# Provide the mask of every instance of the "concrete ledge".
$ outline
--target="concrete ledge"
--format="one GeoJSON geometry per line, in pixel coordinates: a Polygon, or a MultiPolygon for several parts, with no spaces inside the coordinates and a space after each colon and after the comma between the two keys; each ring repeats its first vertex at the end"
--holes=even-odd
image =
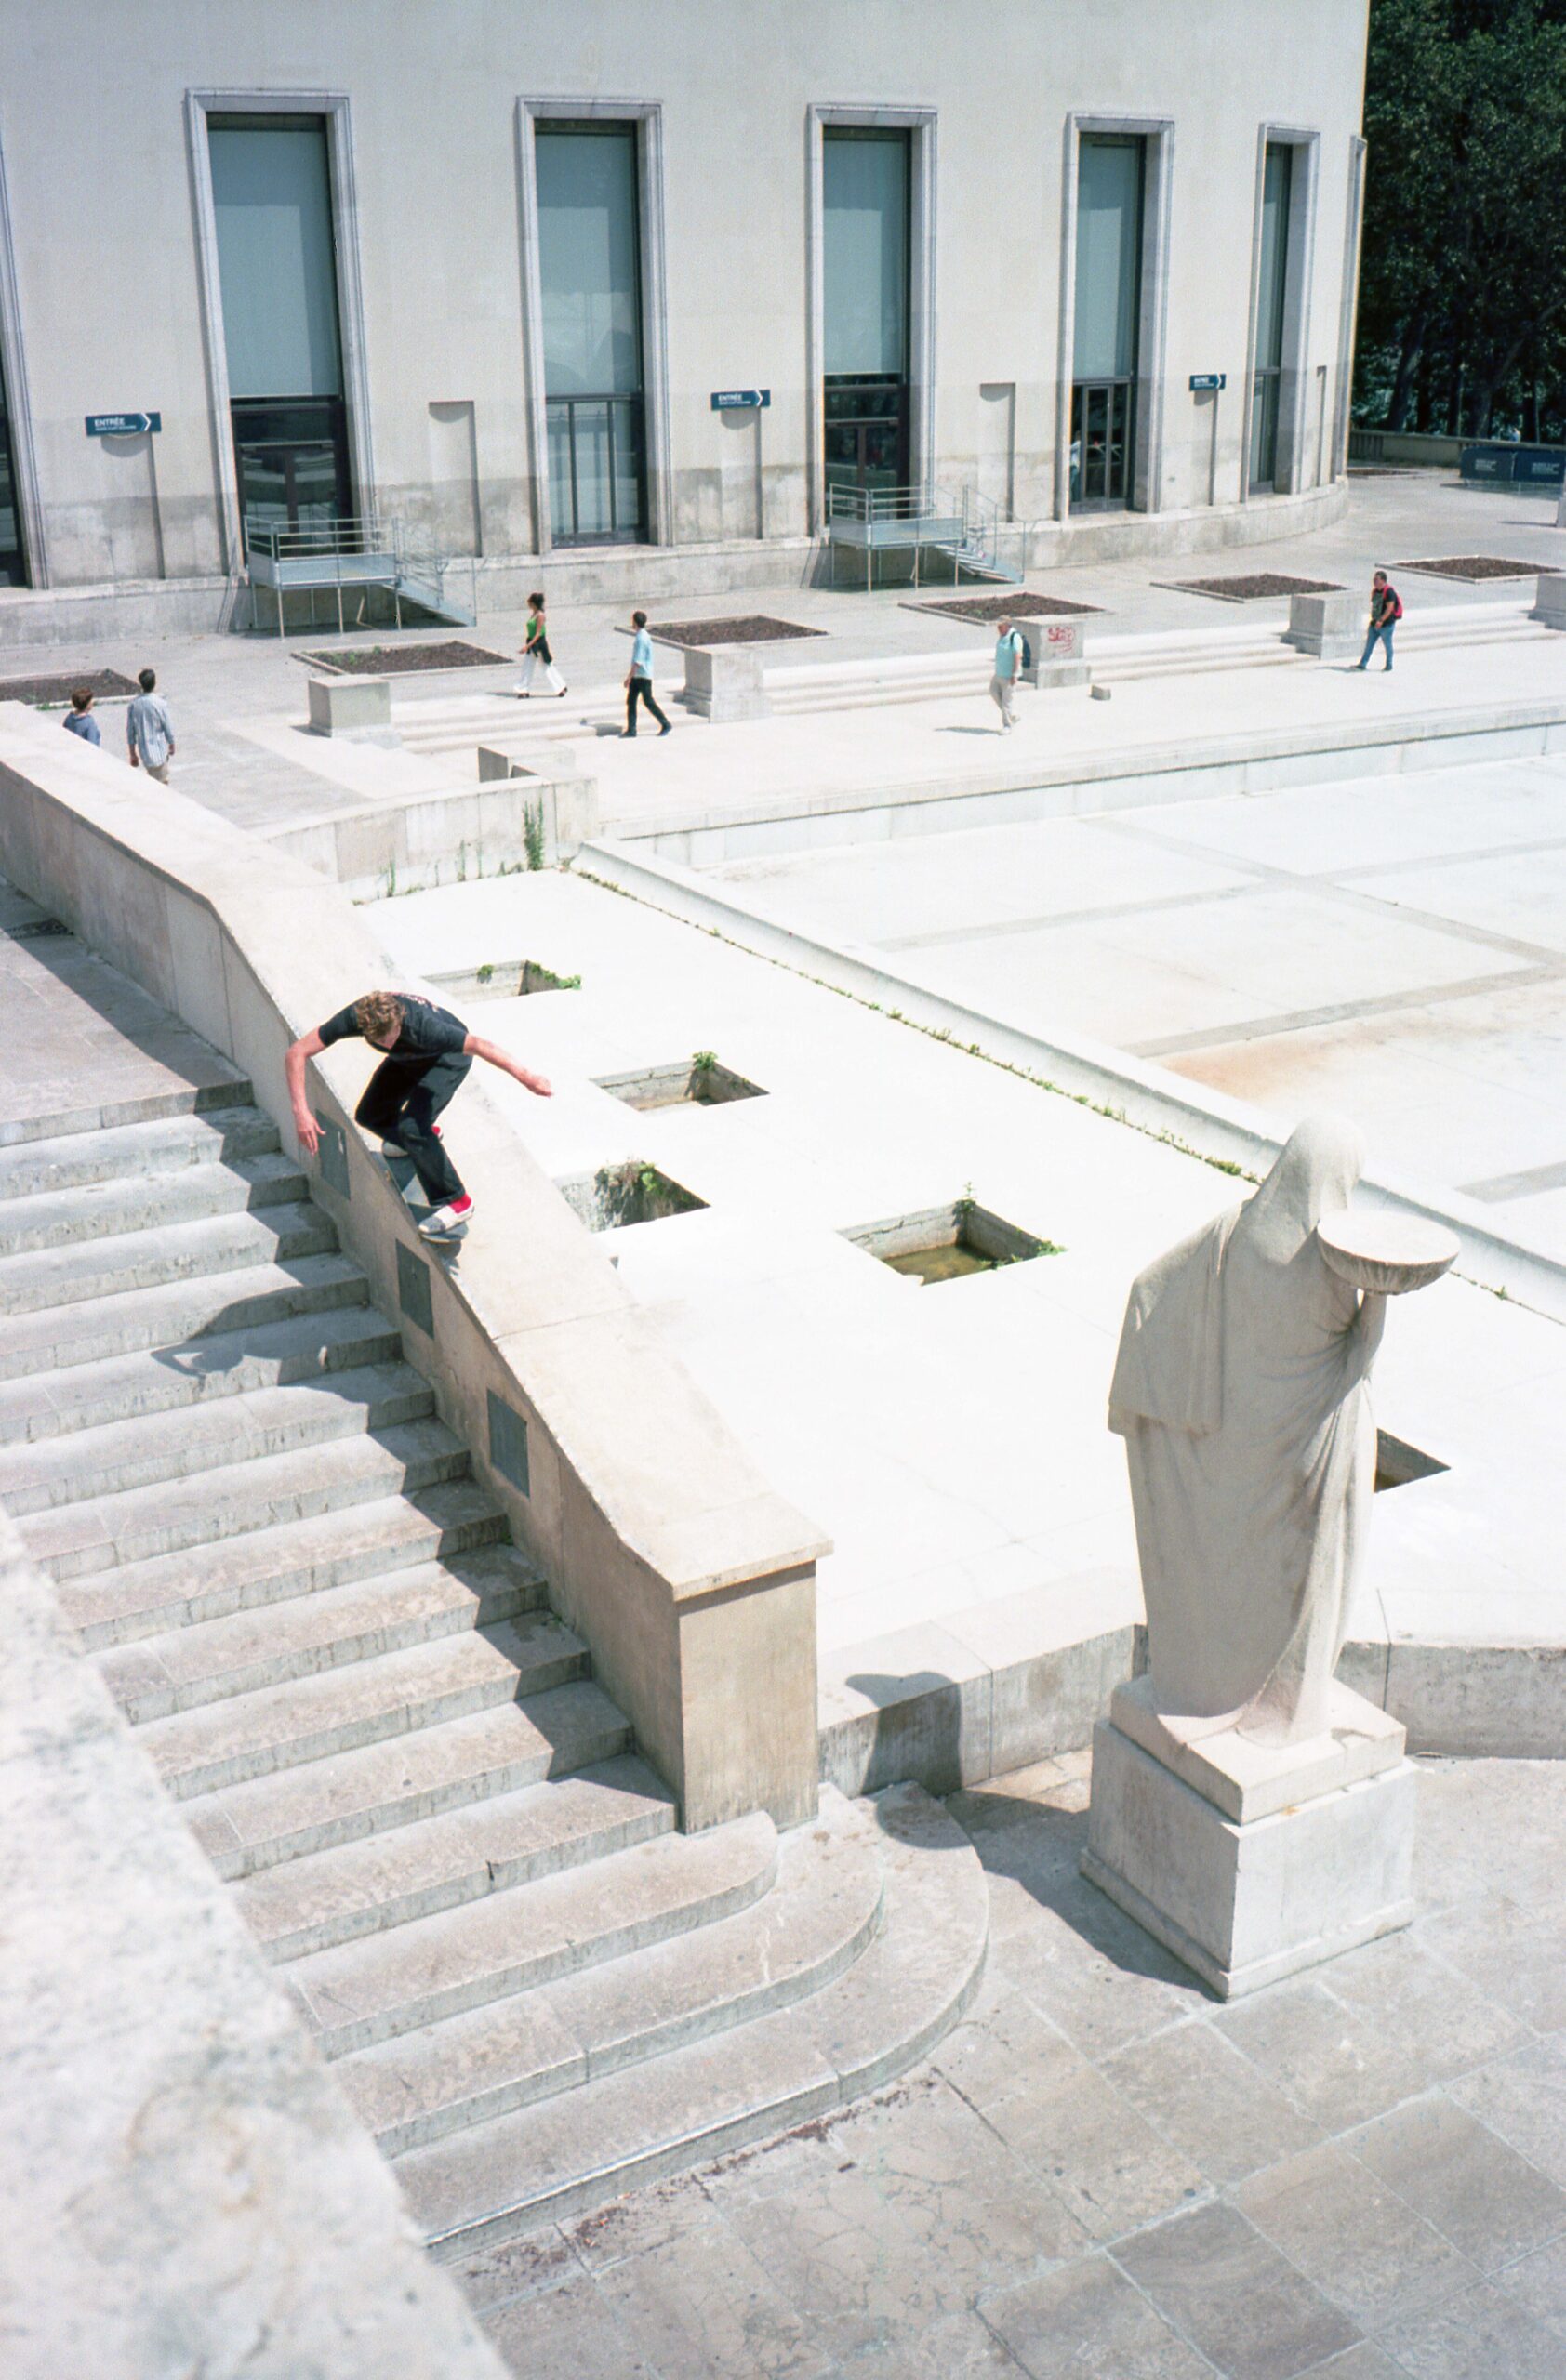
{"type": "MultiPolygon", "coordinates": [[[[451,1114],[449,1144],[480,1209],[457,1263],[431,1259],[382,1163],[352,1119],[366,1067],[351,1043],[323,1053],[312,1069],[315,1109],[340,1137],[335,1184],[318,1173],[312,1192],[366,1275],[382,1313],[400,1313],[399,1251],[428,1269],[433,1330],[413,1341],[416,1361],[567,1621],[591,1646],[596,1671],[697,1829],[761,1806],[787,1825],[812,1815],[816,1796],[815,1564],[822,1534],[769,1488],[711,1406],[658,1342],[607,1261],[503,1118],[474,1086],[451,1114]]],[[[398,977],[338,890],[178,794],[148,786],[121,763],[15,704],[0,706],[0,873],[232,1059],[295,1149],[283,1056],[296,1036],[367,986],[398,977]]],[[[521,800],[520,784],[490,797],[521,800]]]]}
{"type": "Polygon", "coordinates": [[[469,787],[380,803],[363,802],[293,823],[266,836],[265,846],[326,877],[354,902],[372,902],[393,894],[521,871],[532,865],[525,825],[529,807],[541,812],[543,866],[557,866],[571,859],[598,826],[598,783],[567,760],[557,768],[549,747],[525,764],[500,753],[506,770],[469,787]]]}
{"type": "Polygon", "coordinates": [[[391,681],[386,678],[311,678],[308,687],[310,733],[328,736],[357,736],[383,742],[401,742],[392,731],[391,681]]]}
{"type": "Polygon", "coordinates": [[[686,706],[698,716],[717,723],[756,719],[770,715],[771,706],[765,692],[760,654],[755,647],[737,646],[715,649],[690,647],[685,650],[683,696],[686,706]]]}
{"type": "Polygon", "coordinates": [[[7,1856],[7,1950],[0,1998],[7,2135],[0,2194],[7,2245],[6,2371],[18,2380],[173,2380],[190,2373],[277,2380],[311,2373],[333,2380],[502,2380],[502,2366],[457,2289],[419,2251],[393,2177],[322,2063],[279,1984],[60,1612],[53,1589],[26,1559],[11,1522],[0,1514],[0,1787],[7,1856]]]}

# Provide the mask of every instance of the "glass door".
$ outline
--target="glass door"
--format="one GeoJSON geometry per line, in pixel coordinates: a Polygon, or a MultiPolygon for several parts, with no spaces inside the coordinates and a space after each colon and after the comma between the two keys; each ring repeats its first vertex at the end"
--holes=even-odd
{"type": "Polygon", "coordinates": [[[1141,138],[1083,137],[1079,153],[1069,489],[1072,507],[1083,509],[1123,509],[1131,502],[1141,302],[1141,232],[1145,145],[1141,138]]]}
{"type": "Polygon", "coordinates": [[[1293,150],[1286,144],[1267,143],[1264,165],[1260,268],[1258,280],[1248,482],[1249,492],[1273,492],[1277,480],[1293,150]]]}
{"type": "Polygon", "coordinates": [[[640,259],[637,125],[609,120],[587,124],[539,122],[535,134],[550,500],[553,539],[561,546],[643,542],[647,518],[640,259]]]}
{"type": "Polygon", "coordinates": [[[831,126],[823,138],[824,475],[826,485],[879,493],[909,486],[910,478],[910,393],[909,384],[909,135],[904,130],[831,126]]]}
{"type": "Polygon", "coordinates": [[[259,529],[324,529],[351,512],[344,409],[339,399],[278,403],[268,401],[236,401],[232,406],[241,512],[247,545],[259,529]]]}

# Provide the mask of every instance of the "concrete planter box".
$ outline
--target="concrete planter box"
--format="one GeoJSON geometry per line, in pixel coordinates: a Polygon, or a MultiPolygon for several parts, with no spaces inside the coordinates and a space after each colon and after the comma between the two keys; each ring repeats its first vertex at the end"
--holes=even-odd
{"type": "Polygon", "coordinates": [[[1528,616],[1552,629],[1566,630],[1566,575],[1540,574],[1535,604],[1528,616]]]}
{"type": "Polygon", "coordinates": [[[1356,657],[1360,650],[1368,615],[1365,598],[1350,589],[1341,589],[1326,593],[1294,594],[1290,598],[1290,623],[1282,640],[1286,644],[1319,658],[1356,657]]]}
{"type": "Polygon", "coordinates": [[[1040,690],[1087,683],[1092,674],[1085,659],[1085,623],[1082,618],[1025,620],[1019,624],[1033,652],[1033,661],[1021,671],[1023,681],[1040,690]]]}
{"type": "Polygon", "coordinates": [[[309,721],[311,732],[324,735],[371,737],[380,742],[396,741],[392,724],[390,680],[383,678],[312,679],[309,682],[309,721]]]}
{"type": "Polygon", "coordinates": [[[719,723],[769,716],[771,707],[764,691],[760,654],[753,647],[736,646],[715,650],[692,646],[685,651],[684,702],[700,716],[719,723]]]}
{"type": "Polygon", "coordinates": [[[506,785],[510,794],[486,796],[487,810],[482,821],[486,839],[525,854],[524,811],[535,806],[541,813],[544,834],[544,866],[554,868],[574,855],[599,828],[598,779],[584,774],[580,755],[569,747],[551,745],[530,750],[524,760],[493,747],[479,747],[479,782],[493,788],[506,785]]]}

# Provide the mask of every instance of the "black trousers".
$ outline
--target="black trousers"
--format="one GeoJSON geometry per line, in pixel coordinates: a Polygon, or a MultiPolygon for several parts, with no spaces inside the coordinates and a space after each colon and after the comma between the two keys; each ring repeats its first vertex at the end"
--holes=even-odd
{"type": "Polygon", "coordinates": [[[627,733],[632,735],[636,734],[636,712],[639,700],[661,727],[668,727],[669,721],[655,699],[651,679],[634,674],[630,680],[627,708],[627,733]]]}
{"type": "Polygon", "coordinates": [[[431,1205],[441,1205],[465,1195],[463,1183],[432,1126],[463,1080],[474,1063],[469,1054],[452,1054],[418,1065],[394,1058],[386,1058],[372,1077],[355,1112],[355,1121],[367,1131],[398,1140],[408,1154],[420,1184],[431,1205]]]}

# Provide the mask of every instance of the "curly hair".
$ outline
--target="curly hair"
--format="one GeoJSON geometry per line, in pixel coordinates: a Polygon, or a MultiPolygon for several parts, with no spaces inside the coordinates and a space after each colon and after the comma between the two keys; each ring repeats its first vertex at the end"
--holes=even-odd
{"type": "Polygon", "coordinates": [[[384,1042],[389,1036],[393,1039],[401,1033],[404,1013],[402,1000],[391,991],[376,990],[363,996],[354,1002],[354,1015],[361,1033],[373,1042],[384,1042]]]}

